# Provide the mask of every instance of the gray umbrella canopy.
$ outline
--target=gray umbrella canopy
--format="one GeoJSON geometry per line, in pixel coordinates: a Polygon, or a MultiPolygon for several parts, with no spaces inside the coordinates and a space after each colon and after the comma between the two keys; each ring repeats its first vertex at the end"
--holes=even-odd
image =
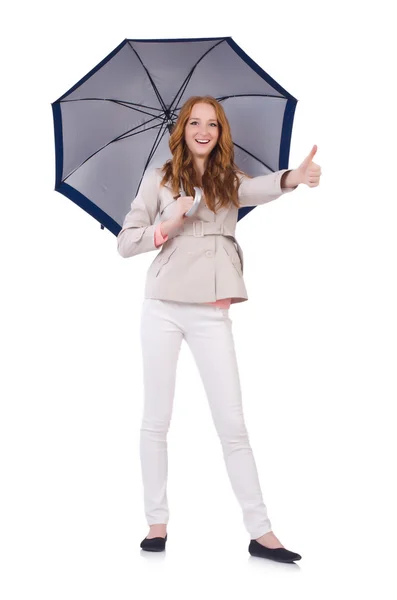
{"type": "MultiPolygon", "coordinates": [[[[253,176],[262,175],[288,167],[288,162],[293,121],[297,101],[248,56],[230,37],[217,38],[154,40],[125,40],[112,52],[68,91],[52,104],[55,136],[56,178],[55,190],[65,195],[95,218],[105,227],[117,235],[137,193],[144,173],[147,169],[162,166],[171,156],[168,144],[170,127],[176,120],[183,104],[190,96],[207,95],[215,97],[223,106],[230,125],[235,149],[235,162],[241,170],[253,176]]],[[[254,207],[239,208],[239,220],[254,207]]]]}

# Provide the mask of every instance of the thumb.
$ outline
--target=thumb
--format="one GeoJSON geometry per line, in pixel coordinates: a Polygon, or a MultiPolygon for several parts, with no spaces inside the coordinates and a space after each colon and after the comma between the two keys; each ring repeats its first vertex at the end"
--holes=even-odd
{"type": "Polygon", "coordinates": [[[307,168],[317,151],[317,145],[314,145],[311,151],[307,157],[304,160],[301,166],[301,167],[306,168],[307,168]]]}
{"type": "Polygon", "coordinates": [[[310,161],[311,162],[313,158],[317,151],[317,145],[314,145],[308,157],[308,161],[310,161]]]}

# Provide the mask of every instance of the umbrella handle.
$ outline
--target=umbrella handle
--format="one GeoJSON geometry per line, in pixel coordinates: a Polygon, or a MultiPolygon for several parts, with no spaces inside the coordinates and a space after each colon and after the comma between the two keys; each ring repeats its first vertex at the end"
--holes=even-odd
{"type": "MultiPolygon", "coordinates": [[[[192,207],[185,213],[184,217],[189,217],[193,216],[196,212],[199,206],[202,196],[202,191],[199,187],[194,187],[195,193],[194,201],[192,207]]],[[[182,195],[186,195],[183,189],[183,187],[181,187],[180,194],[182,195]]]]}

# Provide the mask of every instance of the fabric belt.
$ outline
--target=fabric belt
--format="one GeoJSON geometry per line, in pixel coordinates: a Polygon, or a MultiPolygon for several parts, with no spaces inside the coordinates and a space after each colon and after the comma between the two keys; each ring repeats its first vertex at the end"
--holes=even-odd
{"type": "Polygon", "coordinates": [[[196,237],[202,237],[205,235],[223,235],[233,240],[237,247],[237,251],[241,262],[242,273],[243,271],[243,252],[235,237],[225,225],[223,222],[219,223],[215,222],[207,222],[199,220],[195,220],[195,221],[184,223],[182,227],[174,237],[178,237],[180,235],[190,235],[196,237]]]}

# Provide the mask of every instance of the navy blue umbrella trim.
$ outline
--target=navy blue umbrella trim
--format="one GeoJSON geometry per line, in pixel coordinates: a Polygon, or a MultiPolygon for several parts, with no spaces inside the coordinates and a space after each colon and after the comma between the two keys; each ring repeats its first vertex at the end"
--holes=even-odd
{"type": "MultiPolygon", "coordinates": [[[[126,43],[135,41],[147,43],[154,42],[194,42],[223,40],[260,76],[287,99],[283,122],[279,158],[279,170],[288,168],[289,155],[294,115],[298,100],[296,99],[283,88],[240,48],[231,37],[217,38],[185,38],[163,39],[125,39],[95,67],[52,104],[54,127],[56,164],[55,190],[63,194],[101,223],[101,228],[105,227],[116,236],[123,228],[85,196],[70,185],[62,182],[63,158],[62,123],[61,111],[59,102],[75,90],[88,79],[122,49],[126,43]]],[[[242,218],[256,207],[244,207],[238,210],[238,221],[242,218]]]]}
{"type": "Polygon", "coordinates": [[[127,40],[125,40],[120,44],[106,57],[88,73],[59,98],[54,102],[59,102],[68,95],[74,91],[88,79],[114,56],[118,53],[127,42],[127,40]]]}
{"type": "Polygon", "coordinates": [[[55,190],[57,187],[61,182],[63,166],[63,141],[62,124],[62,120],[60,104],[54,103],[53,102],[52,106],[54,126],[55,150],[56,165],[55,186],[55,190]]]}
{"type": "Polygon", "coordinates": [[[283,88],[267,73],[240,48],[234,41],[230,36],[229,38],[225,38],[225,40],[228,44],[252,69],[275,89],[284,96],[289,99],[296,102],[298,101],[283,88]]]}
{"type": "Polygon", "coordinates": [[[226,40],[230,47],[234,49],[237,54],[260,76],[287,99],[284,115],[280,145],[279,160],[279,170],[288,168],[290,147],[294,114],[298,100],[291,95],[270,76],[237,45],[232,38],[227,38],[226,40]]]}
{"type": "Polygon", "coordinates": [[[160,42],[166,42],[164,43],[173,42],[191,42],[214,41],[219,41],[221,40],[232,39],[227,37],[217,37],[213,38],[173,38],[151,39],[128,39],[124,41],[133,42],[147,43],[160,42]]]}
{"type": "Polygon", "coordinates": [[[280,144],[279,163],[279,170],[288,168],[289,161],[290,145],[291,141],[292,131],[294,116],[297,104],[297,100],[288,97],[284,113],[281,138],[280,144]]]}
{"type": "Polygon", "coordinates": [[[108,215],[92,202],[84,195],[68,184],[63,182],[54,189],[68,198],[85,211],[101,223],[101,228],[105,227],[116,236],[117,236],[122,227],[108,215]]]}

